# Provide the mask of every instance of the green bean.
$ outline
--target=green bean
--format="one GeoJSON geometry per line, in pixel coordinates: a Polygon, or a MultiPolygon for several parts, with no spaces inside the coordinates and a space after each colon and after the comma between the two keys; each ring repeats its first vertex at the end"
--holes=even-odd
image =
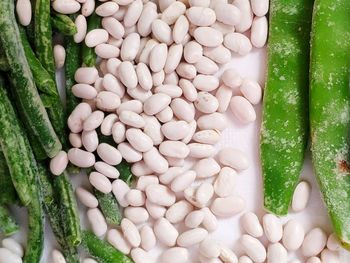
{"type": "Polygon", "coordinates": [[[121,252],[117,250],[112,246],[105,242],[106,241],[101,240],[93,234],[87,231],[83,231],[82,247],[83,247],[90,256],[96,259],[100,263],[133,263],[133,261],[128,257],[121,252]]]}
{"type": "Polygon", "coordinates": [[[36,137],[40,142],[47,155],[51,157],[55,156],[61,149],[61,145],[47,115],[47,113],[41,101],[34,83],[32,74],[26,58],[19,34],[19,30],[14,15],[14,2],[9,0],[0,1],[0,8],[1,12],[0,17],[0,31],[1,29],[0,40],[10,67],[9,75],[14,87],[13,91],[16,95],[22,107],[26,111],[20,112],[26,120],[24,124],[32,130],[36,137]]]}
{"type": "Polygon", "coordinates": [[[23,204],[28,205],[31,201],[32,191],[31,193],[30,183],[27,175],[31,174],[30,167],[30,158],[24,154],[22,154],[26,147],[24,139],[22,135],[20,127],[16,121],[17,117],[7,95],[3,78],[0,76],[0,144],[8,166],[13,184],[23,204]]]}
{"type": "Polygon", "coordinates": [[[264,201],[265,209],[277,215],[283,215],[287,214],[294,190],[297,183],[304,160],[305,150],[307,145],[308,133],[308,71],[309,43],[313,0],[272,0],[270,4],[270,27],[268,49],[268,58],[267,81],[264,95],[263,116],[260,141],[260,151],[264,183],[264,201]],[[295,12],[289,12],[292,8],[295,12]]]}
{"type": "MultiPolygon", "coordinates": [[[[85,45],[85,43],[83,44],[82,53],[83,65],[88,67],[92,67],[95,66],[97,56],[93,48],[90,48],[85,45]]],[[[87,32],[100,27],[101,22],[101,18],[95,13],[93,13],[88,19],[88,21],[87,32]]]]}
{"type": "Polygon", "coordinates": [[[44,66],[53,79],[55,79],[55,66],[53,53],[52,36],[51,18],[50,7],[50,0],[36,0],[35,7],[34,19],[35,29],[35,48],[37,56],[42,65],[44,66]]]}
{"type": "Polygon", "coordinates": [[[69,181],[67,173],[66,172],[59,177],[54,177],[53,183],[54,187],[58,190],[57,193],[58,202],[60,206],[62,220],[65,237],[67,241],[70,246],[75,247],[79,245],[81,241],[81,234],[80,221],[76,202],[72,187],[69,181]]]}
{"type": "Polygon", "coordinates": [[[65,73],[66,81],[65,86],[66,92],[66,96],[67,114],[70,114],[78,104],[79,100],[73,95],[72,91],[72,87],[75,83],[75,78],[74,78],[76,70],[80,67],[81,63],[80,59],[81,57],[81,50],[80,45],[74,42],[73,38],[69,37],[65,37],[66,51],[65,73]]]}
{"type": "Polygon", "coordinates": [[[95,195],[99,202],[99,206],[108,224],[116,225],[120,225],[120,224],[122,217],[119,207],[118,203],[114,195],[110,193],[106,194],[103,193],[97,190],[95,190],[95,195]]]}
{"type": "Polygon", "coordinates": [[[68,36],[72,36],[77,33],[77,29],[74,22],[69,16],[55,13],[51,17],[52,26],[55,28],[64,35],[68,36]]]}
{"type": "Polygon", "coordinates": [[[0,207],[0,233],[6,236],[10,236],[19,231],[19,227],[17,223],[13,220],[9,212],[7,207],[1,204],[0,207]]]}
{"type": "Polygon", "coordinates": [[[0,190],[1,188],[0,197],[0,203],[3,204],[12,204],[17,202],[17,198],[18,198],[16,191],[14,187],[11,179],[10,172],[7,165],[6,160],[2,152],[0,150],[0,190]]]}
{"type": "Polygon", "coordinates": [[[317,179],[332,222],[334,231],[345,248],[350,249],[350,198],[350,168],[349,151],[350,105],[349,82],[350,54],[349,29],[350,21],[350,2],[346,0],[335,1],[323,0],[315,0],[312,30],[311,47],[310,118],[312,159],[317,179]]]}

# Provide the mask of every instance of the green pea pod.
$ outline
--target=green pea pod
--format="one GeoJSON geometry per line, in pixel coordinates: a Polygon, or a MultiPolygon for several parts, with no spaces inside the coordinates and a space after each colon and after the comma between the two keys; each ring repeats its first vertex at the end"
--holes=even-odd
{"type": "MultiPolygon", "coordinates": [[[[91,67],[95,66],[97,56],[93,48],[87,47],[84,42],[82,50],[82,55],[83,65],[87,67],[91,67]]],[[[100,27],[101,22],[101,18],[94,12],[88,19],[88,25],[87,30],[88,32],[94,29],[96,29],[100,27]]]]}
{"type": "Polygon", "coordinates": [[[346,249],[350,249],[350,170],[349,154],[350,103],[349,84],[350,50],[349,34],[350,30],[350,1],[344,0],[335,1],[323,0],[315,0],[311,45],[311,72],[310,105],[311,147],[314,168],[319,185],[332,222],[334,231],[346,249]]]}
{"type": "Polygon", "coordinates": [[[266,210],[277,215],[283,215],[287,214],[294,190],[297,183],[304,160],[304,156],[308,138],[308,99],[309,43],[313,0],[271,0],[270,5],[270,26],[268,48],[268,59],[267,78],[263,106],[263,116],[260,140],[260,151],[264,185],[264,205],[266,210]]]}
{"type": "Polygon", "coordinates": [[[100,263],[133,263],[133,261],[128,257],[121,252],[117,250],[112,246],[105,242],[106,241],[101,240],[93,234],[87,231],[83,231],[82,246],[86,251],[89,255],[96,259],[100,263]]]}
{"type": "Polygon", "coordinates": [[[0,207],[0,233],[6,236],[10,236],[19,231],[19,227],[17,223],[14,221],[9,212],[6,206],[5,206],[1,204],[0,207]]]}
{"type": "Polygon", "coordinates": [[[52,26],[55,28],[64,35],[68,36],[72,36],[77,33],[77,29],[74,22],[69,16],[55,13],[51,17],[52,26]]]}

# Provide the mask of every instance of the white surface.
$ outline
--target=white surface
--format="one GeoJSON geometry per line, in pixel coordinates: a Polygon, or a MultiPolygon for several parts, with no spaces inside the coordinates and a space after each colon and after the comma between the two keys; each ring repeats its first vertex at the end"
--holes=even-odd
{"type": "MultiPolygon", "coordinates": [[[[230,127],[223,132],[222,140],[217,145],[218,148],[231,146],[246,152],[251,162],[250,168],[239,174],[235,194],[241,195],[246,201],[246,211],[254,211],[260,218],[264,214],[263,207],[262,183],[259,160],[259,154],[258,141],[261,116],[261,104],[255,107],[258,117],[256,122],[252,124],[243,126],[236,121],[233,115],[229,111],[230,127]]],[[[305,165],[301,177],[311,183],[312,187],[311,199],[306,209],[302,212],[296,214],[292,213],[287,217],[283,218],[283,223],[292,218],[298,219],[303,225],[307,231],[314,227],[322,227],[329,235],[331,232],[331,227],[312,172],[310,161],[310,155],[308,151],[305,165]]],[[[265,62],[265,54],[264,50],[254,50],[252,53],[244,57],[234,57],[231,63],[225,66],[224,68],[232,67],[239,71],[243,77],[248,77],[259,80],[262,86],[264,82],[265,62]]],[[[221,218],[218,230],[210,235],[229,247],[234,249],[235,253],[240,256],[242,252],[237,241],[242,233],[239,221],[240,215],[231,218],[222,220],[221,218]]],[[[47,238],[45,244],[45,250],[42,262],[47,263],[52,262],[48,255],[51,251],[52,247],[56,245],[53,240],[51,231],[47,228],[47,238]]],[[[73,177],[74,185],[88,185],[85,175],[78,175],[73,177]]],[[[21,209],[18,214],[19,222],[22,226],[26,224],[25,210],[21,209]]],[[[350,258],[350,253],[343,251],[342,256],[341,263],[349,262],[350,258]]],[[[25,245],[25,229],[15,236],[25,245]]],[[[299,258],[303,263],[306,260],[299,254],[289,254],[289,260],[299,258]]],[[[84,208],[79,204],[81,211],[81,219],[83,223],[86,223],[84,208]]],[[[159,249],[151,252],[156,263],[156,257],[159,253],[159,249]]],[[[195,249],[190,262],[197,263],[195,249]]]]}

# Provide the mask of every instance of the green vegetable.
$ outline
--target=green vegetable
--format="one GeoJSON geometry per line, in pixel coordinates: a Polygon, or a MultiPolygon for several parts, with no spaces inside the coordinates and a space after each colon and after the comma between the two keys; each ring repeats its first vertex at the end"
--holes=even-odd
{"type": "Polygon", "coordinates": [[[303,164],[308,135],[308,71],[309,43],[313,0],[272,0],[270,4],[270,27],[268,49],[268,59],[267,80],[264,97],[263,114],[260,142],[260,151],[264,184],[264,204],[267,211],[278,215],[283,215],[287,214],[294,190],[299,178],[300,172],[303,164]]]}
{"type": "Polygon", "coordinates": [[[117,200],[116,199],[112,193],[105,194],[97,190],[95,190],[95,195],[99,202],[99,206],[108,224],[110,224],[119,225],[122,219],[122,217],[117,200]]]}
{"type": "MultiPolygon", "coordinates": [[[[93,48],[90,48],[85,45],[85,43],[83,44],[82,53],[83,65],[87,67],[91,67],[95,66],[97,56],[93,48]]],[[[87,32],[91,31],[91,30],[99,28],[101,23],[101,17],[100,17],[94,12],[88,19],[87,32]]]]}
{"type": "Polygon", "coordinates": [[[69,181],[68,176],[65,171],[65,173],[58,177],[54,177],[53,184],[55,189],[57,189],[58,204],[60,205],[60,209],[62,220],[63,227],[66,241],[67,241],[68,245],[75,247],[79,245],[81,241],[81,234],[80,221],[76,202],[72,187],[69,181]]]}
{"type": "Polygon", "coordinates": [[[4,205],[0,205],[0,233],[6,236],[10,236],[19,231],[19,227],[17,223],[13,220],[8,210],[4,205]]]}
{"type": "Polygon", "coordinates": [[[349,148],[350,106],[349,81],[350,55],[349,29],[350,21],[350,2],[346,0],[335,1],[323,0],[315,0],[311,45],[311,73],[310,106],[311,146],[313,163],[317,179],[333,225],[333,230],[346,249],[350,249],[350,193],[349,148]]]}
{"type": "Polygon", "coordinates": [[[65,37],[66,49],[65,73],[66,82],[65,85],[66,92],[66,96],[67,114],[70,114],[78,104],[79,100],[73,95],[72,91],[72,87],[75,83],[75,78],[74,78],[76,70],[80,67],[81,63],[80,58],[81,58],[80,53],[81,49],[79,44],[75,43],[73,39],[71,37],[65,37]]]}
{"type": "Polygon", "coordinates": [[[28,205],[31,201],[32,192],[30,186],[30,182],[28,177],[31,173],[30,164],[31,160],[23,153],[26,148],[25,141],[22,135],[21,129],[17,121],[17,117],[7,95],[5,88],[4,79],[0,76],[0,144],[8,166],[14,186],[23,204],[24,205],[28,205]]]}
{"type": "Polygon", "coordinates": [[[28,207],[29,222],[28,237],[26,251],[23,261],[25,263],[34,263],[39,262],[42,254],[44,242],[44,213],[42,208],[40,194],[35,192],[33,199],[31,203],[28,207]]]}
{"type": "Polygon", "coordinates": [[[38,90],[43,93],[46,94],[54,96],[59,96],[56,86],[56,82],[52,79],[50,75],[37,58],[28,41],[25,31],[23,27],[19,27],[21,39],[25,54],[38,90]]]}
{"type": "Polygon", "coordinates": [[[34,21],[35,27],[35,48],[37,56],[42,65],[44,66],[53,79],[55,79],[55,66],[53,54],[52,35],[51,19],[50,6],[50,0],[36,0],[35,7],[34,21]]]}
{"type": "Polygon", "coordinates": [[[14,87],[13,91],[18,99],[22,107],[25,111],[21,112],[26,121],[25,120],[25,125],[31,129],[39,141],[49,157],[55,156],[61,149],[61,144],[58,139],[50,122],[43,104],[42,104],[34,83],[32,74],[29,67],[20,38],[19,31],[14,15],[14,2],[9,0],[0,1],[0,31],[1,29],[0,39],[2,47],[6,55],[10,68],[9,75],[14,87]]]}
{"type": "Polygon", "coordinates": [[[64,35],[68,36],[72,36],[77,33],[77,29],[74,22],[69,16],[55,13],[51,17],[52,26],[55,28],[64,35]]]}
{"type": "Polygon", "coordinates": [[[0,195],[0,203],[3,204],[12,204],[17,202],[17,196],[16,191],[13,185],[8,167],[6,161],[6,160],[2,152],[0,150],[0,190],[1,188],[0,195]]]}
{"type": "Polygon", "coordinates": [[[9,67],[5,54],[3,54],[3,52],[0,48],[0,71],[8,71],[9,69],[9,67]]]}
{"type": "Polygon", "coordinates": [[[116,167],[120,174],[119,179],[123,180],[125,182],[130,186],[134,179],[134,177],[131,171],[131,165],[123,159],[121,163],[118,165],[116,167]]]}
{"type": "Polygon", "coordinates": [[[133,261],[128,257],[121,252],[117,250],[112,246],[105,242],[106,241],[101,240],[93,234],[87,231],[83,231],[82,247],[84,248],[89,255],[96,259],[100,263],[132,263],[133,261]]]}

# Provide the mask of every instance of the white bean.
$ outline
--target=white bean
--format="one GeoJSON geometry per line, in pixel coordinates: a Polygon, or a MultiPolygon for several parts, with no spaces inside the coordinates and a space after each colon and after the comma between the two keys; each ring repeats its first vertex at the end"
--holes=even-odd
{"type": "Polygon", "coordinates": [[[216,90],[219,86],[219,80],[217,77],[210,75],[206,75],[200,74],[196,76],[193,81],[193,84],[197,89],[201,91],[205,91],[210,92],[216,90]]]}
{"type": "Polygon", "coordinates": [[[186,144],[180,141],[163,141],[159,146],[159,152],[163,155],[168,157],[181,158],[185,158],[187,157],[189,153],[189,149],[186,144]]]}
{"type": "Polygon", "coordinates": [[[129,254],[131,249],[131,247],[130,245],[125,239],[120,231],[116,229],[111,229],[107,232],[107,236],[106,238],[109,243],[114,247],[120,251],[125,254],[129,254]]]}
{"type": "Polygon", "coordinates": [[[226,197],[232,194],[235,186],[236,178],[237,174],[234,170],[229,167],[223,167],[220,171],[214,183],[214,190],[216,194],[220,197],[226,197]]]}
{"type": "Polygon", "coordinates": [[[148,65],[149,63],[149,56],[151,51],[159,42],[157,40],[153,39],[149,39],[145,45],[143,49],[140,54],[139,61],[140,62],[144,63],[148,65]]]}
{"type": "Polygon", "coordinates": [[[134,148],[138,151],[142,152],[146,152],[150,150],[152,148],[153,144],[153,143],[150,137],[147,136],[142,130],[133,128],[129,128],[126,132],[126,137],[128,141],[131,145],[134,148]]]}
{"type": "MultiPolygon", "coordinates": [[[[238,263],[253,263],[253,262],[249,257],[245,256],[241,256],[238,260],[238,263]]],[[[290,263],[292,263],[291,261],[290,263]]],[[[294,263],[296,263],[295,261],[294,263]]]]}
{"type": "Polygon", "coordinates": [[[142,114],[143,119],[144,117],[145,125],[143,129],[145,134],[147,134],[152,140],[154,145],[158,145],[162,142],[164,137],[161,131],[161,125],[157,119],[156,117],[147,115],[146,114],[142,114]]]}
{"type": "Polygon", "coordinates": [[[172,121],[162,125],[161,130],[165,137],[169,139],[174,141],[183,139],[189,132],[189,126],[187,122],[183,121],[172,121]]]}
{"type": "Polygon", "coordinates": [[[100,173],[96,172],[91,172],[89,178],[89,180],[92,186],[93,186],[99,191],[105,194],[110,193],[112,190],[112,185],[110,181],[107,177],[100,173]]]}
{"type": "Polygon", "coordinates": [[[75,148],[79,148],[82,147],[82,142],[80,134],[72,133],[70,133],[69,136],[69,141],[71,145],[75,148]]]}
{"type": "Polygon", "coordinates": [[[186,5],[179,1],[176,1],[171,4],[162,12],[161,19],[170,25],[174,24],[178,18],[179,17],[184,14],[186,10],[186,5]]]}
{"type": "Polygon", "coordinates": [[[124,159],[128,162],[133,163],[142,160],[142,153],[134,149],[129,143],[124,142],[119,144],[118,145],[117,147],[121,154],[124,159]]]}
{"type": "Polygon", "coordinates": [[[51,173],[55,175],[59,175],[63,173],[67,166],[69,161],[68,162],[68,157],[66,152],[64,151],[60,151],[55,157],[50,160],[50,169],[51,173]]]}
{"type": "Polygon", "coordinates": [[[185,219],[185,226],[189,228],[196,228],[202,223],[204,219],[204,215],[203,211],[199,210],[195,210],[197,211],[193,211],[188,214],[185,219]]]}
{"type": "Polygon", "coordinates": [[[171,183],[173,179],[184,172],[183,168],[181,167],[170,167],[166,172],[159,176],[159,179],[162,184],[167,184],[171,183]]]}
{"type": "Polygon", "coordinates": [[[279,243],[273,243],[275,244],[270,244],[267,249],[267,262],[270,263],[287,263],[287,252],[285,248],[279,243]]]}
{"type": "Polygon", "coordinates": [[[184,48],[184,59],[189,63],[196,63],[202,58],[203,54],[203,50],[202,46],[195,41],[191,41],[187,43],[184,48]]]}
{"type": "Polygon", "coordinates": [[[293,219],[288,221],[284,227],[282,241],[284,246],[287,250],[292,251],[296,250],[300,248],[302,244],[304,239],[305,233],[303,226],[297,220],[293,220],[293,219]]]}
{"type": "Polygon", "coordinates": [[[216,258],[218,258],[220,254],[221,250],[219,243],[209,238],[206,238],[201,242],[199,246],[199,250],[200,254],[204,256],[209,259],[216,258]]]}
{"type": "Polygon", "coordinates": [[[151,33],[152,29],[152,22],[156,19],[158,18],[157,7],[153,2],[149,2],[145,4],[137,24],[137,29],[139,34],[144,37],[148,36],[151,33]]]}
{"type": "Polygon", "coordinates": [[[190,170],[189,170],[180,175],[177,176],[171,183],[171,190],[174,192],[180,192],[184,190],[188,187],[194,182],[196,178],[196,174],[194,171],[190,170]]]}
{"type": "Polygon", "coordinates": [[[159,180],[157,176],[147,175],[143,176],[140,176],[138,179],[136,188],[139,190],[144,191],[147,187],[148,186],[152,184],[159,184],[159,180]]]}
{"type": "Polygon", "coordinates": [[[190,122],[193,120],[194,120],[194,112],[191,108],[190,104],[183,99],[179,98],[175,98],[175,99],[171,101],[170,107],[171,107],[174,113],[174,114],[178,119],[190,122]]]}
{"type": "Polygon", "coordinates": [[[230,148],[224,148],[220,150],[219,155],[219,160],[222,165],[229,166],[237,170],[244,170],[248,168],[249,166],[249,162],[245,154],[241,151],[236,149],[230,148]]]}
{"type": "Polygon", "coordinates": [[[154,224],[154,231],[155,235],[159,241],[165,245],[170,247],[174,246],[179,235],[178,231],[177,230],[168,220],[164,218],[159,218],[154,224]]]}
{"type": "Polygon", "coordinates": [[[252,10],[253,11],[255,15],[260,17],[266,15],[268,11],[269,7],[269,1],[267,0],[251,0],[251,4],[252,10]]]}
{"type": "Polygon", "coordinates": [[[176,44],[180,44],[184,42],[185,37],[188,32],[189,28],[189,22],[186,17],[187,16],[181,15],[177,20],[174,25],[173,28],[172,36],[174,41],[176,44]]]}
{"type": "Polygon", "coordinates": [[[264,16],[262,17],[255,17],[252,24],[251,31],[251,44],[257,48],[261,48],[266,44],[268,33],[268,22],[266,17],[264,16]]]}
{"type": "Polygon", "coordinates": [[[132,89],[136,88],[136,87],[138,83],[137,75],[133,65],[130,61],[123,61],[119,66],[118,68],[118,72],[120,80],[127,88],[132,89]]]}
{"type": "Polygon", "coordinates": [[[13,253],[13,252],[6,248],[0,248],[0,263],[22,263],[22,258],[17,255],[13,253]]]}
{"type": "Polygon", "coordinates": [[[165,74],[163,70],[160,71],[155,73],[152,73],[152,75],[153,85],[157,87],[158,86],[162,85],[164,81],[165,77],[165,74]]]}
{"type": "Polygon", "coordinates": [[[167,187],[163,185],[157,184],[152,184],[147,187],[145,191],[148,200],[153,203],[158,205],[165,206],[170,206],[174,204],[176,200],[176,197],[174,193],[167,187]]]}
{"type": "Polygon", "coordinates": [[[134,112],[125,110],[124,112],[123,110],[119,116],[120,121],[129,126],[137,128],[143,128],[145,125],[145,120],[138,114],[134,112]]]}
{"type": "Polygon", "coordinates": [[[52,8],[59,13],[64,14],[73,14],[79,11],[81,6],[80,5],[77,1],[73,0],[55,0],[52,4],[52,8]]]}
{"type": "Polygon", "coordinates": [[[195,193],[195,198],[197,205],[197,206],[202,207],[207,206],[210,200],[213,196],[214,194],[214,190],[212,184],[208,182],[202,182],[198,187],[195,193]]]}
{"type": "Polygon", "coordinates": [[[183,92],[184,97],[188,100],[188,101],[193,102],[197,99],[198,94],[196,89],[192,83],[192,82],[186,79],[180,79],[179,84],[179,85],[183,92]]]}
{"type": "Polygon", "coordinates": [[[194,79],[197,73],[196,67],[194,65],[182,62],[181,62],[176,69],[176,72],[180,77],[188,79],[194,79]]]}
{"type": "Polygon", "coordinates": [[[327,248],[332,251],[337,251],[341,249],[341,245],[339,240],[337,236],[333,233],[328,237],[327,242],[327,248]]]}
{"type": "Polygon", "coordinates": [[[167,170],[169,166],[167,161],[158,151],[155,147],[152,147],[152,149],[144,153],[143,152],[143,157],[144,161],[148,166],[150,168],[155,172],[158,173],[163,173],[167,170]]]}
{"type": "Polygon", "coordinates": [[[263,229],[256,214],[255,214],[251,212],[247,212],[242,216],[241,220],[243,229],[250,235],[256,238],[263,236],[263,229]]]}
{"type": "Polygon", "coordinates": [[[166,208],[162,206],[155,204],[151,202],[147,199],[146,202],[145,206],[151,217],[156,220],[164,216],[166,212],[166,208]]]}
{"type": "Polygon", "coordinates": [[[124,40],[121,47],[121,57],[123,61],[133,61],[135,58],[138,52],[140,44],[140,35],[136,33],[132,33],[128,35],[124,40]]]}
{"type": "Polygon", "coordinates": [[[222,217],[230,217],[239,213],[245,208],[245,202],[241,197],[237,196],[231,196],[227,197],[221,198],[216,198],[213,202],[210,207],[211,211],[216,215],[222,217]]]}
{"type": "Polygon", "coordinates": [[[18,0],[16,4],[16,11],[20,24],[24,26],[28,26],[30,24],[32,17],[32,8],[30,0],[18,0]]]}
{"type": "Polygon", "coordinates": [[[75,193],[80,202],[84,205],[89,208],[96,208],[98,205],[98,201],[94,195],[92,193],[81,187],[77,187],[79,188],[76,188],[75,193]]]}
{"type": "Polygon", "coordinates": [[[62,45],[56,44],[54,47],[53,51],[54,53],[54,57],[56,69],[60,69],[64,66],[66,57],[66,53],[65,49],[62,45]]]}
{"type": "Polygon", "coordinates": [[[141,238],[141,246],[144,250],[148,251],[155,247],[156,243],[156,238],[152,228],[147,225],[145,225],[141,228],[140,232],[141,238]]]}
{"type": "Polygon", "coordinates": [[[120,144],[121,143],[125,140],[125,135],[126,129],[125,125],[121,122],[116,122],[112,127],[112,133],[113,139],[116,143],[120,144]]]}
{"type": "Polygon", "coordinates": [[[176,224],[184,220],[187,215],[193,210],[193,206],[188,202],[186,200],[182,200],[172,205],[167,211],[165,215],[166,219],[168,219],[170,223],[176,224]]]}
{"type": "Polygon", "coordinates": [[[218,226],[217,218],[216,217],[211,211],[208,207],[205,207],[200,210],[204,212],[204,218],[202,223],[204,227],[205,228],[210,232],[212,232],[216,230],[218,226]]]}
{"type": "Polygon", "coordinates": [[[174,116],[173,113],[172,109],[168,106],[160,112],[156,114],[157,119],[162,123],[166,123],[172,120],[174,116]]]}
{"type": "Polygon", "coordinates": [[[121,101],[120,102],[120,97],[116,94],[112,92],[108,91],[103,91],[99,92],[96,98],[96,107],[104,111],[111,112],[115,111],[120,105],[121,101]]]}
{"type": "Polygon", "coordinates": [[[321,260],[317,257],[313,257],[309,258],[306,262],[307,263],[321,263],[321,260]]]}
{"type": "Polygon", "coordinates": [[[220,171],[220,167],[218,163],[212,158],[206,158],[198,161],[195,165],[193,169],[194,169],[199,179],[200,178],[206,178],[211,177],[219,173],[220,171]]]}
{"type": "Polygon", "coordinates": [[[201,242],[207,237],[208,233],[208,231],[202,228],[195,228],[186,231],[179,235],[178,239],[177,240],[177,244],[182,247],[190,247],[201,242]]]}
{"type": "Polygon", "coordinates": [[[23,248],[17,241],[12,238],[4,238],[2,241],[2,243],[3,247],[9,250],[13,253],[19,256],[19,257],[23,257],[24,253],[24,249],[23,248]]]}
{"type": "Polygon", "coordinates": [[[96,68],[94,67],[80,67],[75,73],[75,80],[77,83],[92,84],[97,80],[98,76],[98,72],[96,68]]]}
{"type": "Polygon", "coordinates": [[[340,258],[338,253],[327,249],[324,249],[321,254],[321,258],[322,262],[333,263],[341,263],[340,258]]]}
{"type": "Polygon", "coordinates": [[[143,4],[142,0],[135,0],[129,5],[127,10],[125,14],[123,22],[125,27],[130,27],[136,24],[141,15],[143,8],[143,4]]]}
{"type": "Polygon", "coordinates": [[[112,15],[117,12],[119,8],[118,4],[112,1],[108,1],[100,5],[95,9],[95,13],[100,16],[103,17],[108,17],[112,15]]]}
{"type": "Polygon", "coordinates": [[[107,17],[102,19],[102,27],[112,36],[116,39],[122,39],[123,35],[124,37],[125,31],[124,26],[116,19],[112,17],[107,17]]]}
{"type": "Polygon", "coordinates": [[[195,158],[208,158],[213,156],[214,155],[216,150],[215,149],[212,145],[208,144],[196,143],[189,143],[188,146],[190,150],[189,156],[195,158]]]}
{"type": "Polygon", "coordinates": [[[90,224],[93,232],[96,236],[100,237],[102,236],[107,232],[108,228],[106,221],[103,215],[99,209],[97,208],[92,208],[87,211],[87,217],[90,224]]]}
{"type": "Polygon", "coordinates": [[[152,263],[153,261],[151,259],[150,255],[144,250],[140,248],[135,248],[131,250],[131,254],[130,255],[133,261],[133,262],[138,263],[152,263]]]}
{"type": "Polygon", "coordinates": [[[129,242],[132,247],[139,247],[141,242],[141,239],[140,234],[137,228],[134,223],[133,223],[128,219],[126,218],[122,219],[122,220],[120,225],[125,239],[129,242]]]}
{"type": "Polygon", "coordinates": [[[275,243],[280,241],[282,238],[283,234],[283,230],[282,225],[279,218],[274,215],[270,214],[265,214],[262,219],[264,231],[266,237],[271,243],[275,243]]]}
{"type": "Polygon", "coordinates": [[[258,263],[262,263],[265,261],[266,257],[266,252],[265,248],[258,239],[255,238],[248,235],[244,235],[240,238],[240,242],[241,244],[243,249],[246,253],[253,261],[258,263]]]}
{"type": "Polygon", "coordinates": [[[191,24],[203,27],[212,25],[215,22],[216,18],[215,12],[211,9],[210,8],[202,7],[194,6],[196,7],[191,7],[186,11],[186,15],[191,24]]]}
{"type": "Polygon", "coordinates": [[[103,43],[98,45],[95,48],[95,52],[100,58],[107,59],[114,58],[119,56],[120,52],[119,48],[115,46],[110,44],[103,43]]]}
{"type": "Polygon", "coordinates": [[[223,34],[219,31],[213,28],[209,27],[199,27],[194,30],[194,37],[197,42],[202,45],[206,47],[216,47],[220,45],[224,40],[223,38],[223,34]]]}
{"type": "Polygon", "coordinates": [[[130,191],[130,187],[122,180],[118,179],[112,182],[112,191],[116,198],[120,206],[125,207],[129,206],[128,205],[128,203],[126,199],[126,194],[130,191]]]}
{"type": "Polygon", "coordinates": [[[131,189],[126,195],[125,197],[129,205],[136,207],[143,206],[145,202],[145,194],[141,191],[137,189],[131,189]]]}
{"type": "Polygon", "coordinates": [[[66,263],[66,261],[63,255],[59,250],[55,249],[53,249],[51,253],[51,256],[53,263],[66,263]]]}
{"type": "Polygon", "coordinates": [[[247,38],[244,34],[238,33],[232,32],[234,33],[229,33],[225,35],[225,37],[223,41],[224,42],[224,46],[234,52],[240,54],[238,55],[244,56],[248,54],[251,50],[252,49],[252,45],[248,37],[247,38]]]}
{"type": "Polygon", "coordinates": [[[309,183],[305,181],[301,181],[296,187],[294,191],[292,202],[292,208],[294,212],[299,212],[303,210],[304,210],[308,203],[310,196],[311,191],[311,187],[309,183]]]}
{"type": "Polygon", "coordinates": [[[184,248],[178,247],[172,247],[174,248],[170,248],[164,251],[161,256],[161,263],[184,263],[188,262],[189,254],[188,250],[184,248]]]}
{"type": "Polygon", "coordinates": [[[86,118],[86,119],[83,124],[83,130],[86,131],[92,131],[96,129],[100,126],[103,121],[104,117],[104,112],[98,110],[93,112],[86,118]]]}
{"type": "Polygon", "coordinates": [[[122,157],[119,151],[114,147],[106,143],[100,143],[97,148],[97,153],[100,158],[105,162],[111,165],[116,165],[120,163],[122,159],[122,157]]]}
{"type": "Polygon", "coordinates": [[[231,99],[230,106],[230,107],[233,113],[238,120],[244,124],[247,124],[255,121],[256,119],[256,115],[255,111],[253,107],[247,99],[241,96],[235,96],[231,99]]]}
{"type": "Polygon", "coordinates": [[[147,65],[141,62],[136,67],[136,72],[139,84],[142,88],[146,90],[150,90],[152,88],[153,82],[151,73],[147,65]]]}
{"type": "MultiPolygon", "coordinates": [[[[168,74],[174,71],[178,66],[181,60],[183,52],[183,46],[180,44],[174,44],[170,46],[168,51],[166,60],[164,68],[164,72],[168,74]]],[[[166,55],[164,54],[163,54],[164,56],[166,55]]]]}
{"type": "Polygon", "coordinates": [[[194,134],[192,139],[197,142],[199,143],[210,144],[215,144],[220,140],[221,136],[220,132],[216,130],[201,130],[203,131],[199,131],[194,134]]]}
{"type": "Polygon", "coordinates": [[[201,111],[199,112],[207,113],[207,114],[215,112],[218,108],[219,104],[218,100],[213,95],[208,92],[204,92],[202,91],[198,93],[198,95],[197,99],[194,103],[195,106],[197,110],[201,111]]]}
{"type": "Polygon", "coordinates": [[[72,86],[72,92],[74,96],[79,98],[86,99],[93,99],[97,96],[97,92],[95,88],[93,86],[86,84],[76,84],[72,86]]]}
{"type": "Polygon", "coordinates": [[[222,45],[218,45],[220,46],[209,48],[211,47],[205,47],[203,51],[203,54],[215,62],[219,64],[224,64],[228,63],[231,59],[231,51],[222,45]]]}
{"type": "Polygon", "coordinates": [[[221,249],[219,258],[225,263],[236,263],[237,261],[238,260],[236,255],[232,250],[225,246],[221,246],[221,249]]]}
{"type": "Polygon", "coordinates": [[[108,136],[112,135],[112,130],[113,126],[118,120],[118,116],[115,114],[113,113],[106,116],[101,124],[101,133],[106,136],[108,136]]]}
{"type": "Polygon", "coordinates": [[[71,163],[79,167],[83,168],[87,168],[93,166],[95,162],[95,158],[94,154],[77,148],[71,148],[68,152],[68,158],[71,163]]]}
{"type": "Polygon", "coordinates": [[[83,16],[87,17],[91,15],[94,12],[95,8],[95,0],[86,0],[83,4],[81,8],[81,12],[83,16]]]}
{"type": "MultiPolygon", "coordinates": [[[[142,207],[128,207],[124,209],[124,216],[135,224],[140,224],[145,222],[149,219],[149,215],[146,209],[142,207]]],[[[129,195],[132,190],[127,194],[129,195]]]]}
{"type": "Polygon", "coordinates": [[[239,23],[236,25],[235,26],[235,30],[238,32],[242,33],[247,31],[251,27],[253,19],[253,13],[251,9],[250,1],[248,0],[235,0],[234,3],[235,6],[239,9],[241,14],[239,23]]]}
{"type": "Polygon", "coordinates": [[[240,90],[243,95],[251,104],[255,105],[259,103],[261,103],[260,102],[262,98],[262,90],[258,82],[248,79],[244,79],[240,87],[240,90]]]}
{"type": "Polygon", "coordinates": [[[152,22],[152,32],[154,36],[159,42],[164,43],[168,45],[171,45],[173,41],[172,35],[172,31],[169,25],[163,21],[159,19],[157,19],[152,22]]]}
{"type": "Polygon", "coordinates": [[[108,41],[108,33],[106,30],[102,29],[93,29],[86,34],[85,40],[85,44],[89,47],[95,47],[100,44],[104,43],[108,41]]]}
{"type": "Polygon", "coordinates": [[[188,1],[190,6],[193,7],[191,6],[196,6],[209,7],[210,3],[210,0],[190,0],[188,1]]]}
{"type": "Polygon", "coordinates": [[[170,104],[171,100],[170,96],[167,95],[162,93],[158,93],[153,95],[145,101],[143,108],[144,112],[149,115],[154,115],[158,113],[163,110],[170,104]]]}
{"type": "Polygon", "coordinates": [[[306,235],[303,243],[301,249],[302,250],[302,254],[306,257],[310,257],[318,255],[323,250],[326,245],[327,241],[327,237],[324,231],[320,228],[315,228],[306,234],[306,235]]]}
{"type": "Polygon", "coordinates": [[[234,26],[240,23],[241,17],[241,11],[235,5],[224,3],[219,3],[215,5],[215,12],[217,21],[224,23],[224,24],[234,26]]]}

